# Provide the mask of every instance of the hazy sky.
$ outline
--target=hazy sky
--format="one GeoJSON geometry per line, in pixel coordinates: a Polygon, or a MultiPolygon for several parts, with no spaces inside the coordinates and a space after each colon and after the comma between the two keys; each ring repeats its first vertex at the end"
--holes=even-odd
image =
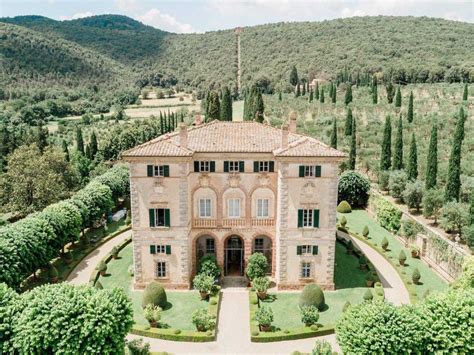
{"type": "Polygon", "coordinates": [[[165,30],[175,32],[199,32],[283,21],[315,21],[345,17],[372,15],[394,15],[429,16],[474,23],[474,0],[326,0],[153,0],[0,0],[0,17],[35,14],[57,19],[73,19],[93,15],[110,13],[127,15],[144,23],[165,30]]]}

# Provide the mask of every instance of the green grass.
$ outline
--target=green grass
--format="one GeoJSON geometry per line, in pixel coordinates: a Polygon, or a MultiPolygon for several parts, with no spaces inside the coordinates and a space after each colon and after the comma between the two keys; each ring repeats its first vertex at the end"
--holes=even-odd
{"type": "MultiPolygon", "coordinates": [[[[133,264],[133,251],[132,244],[128,244],[120,253],[118,259],[109,261],[107,272],[108,276],[99,278],[100,283],[106,288],[120,287],[125,291],[132,301],[134,313],[134,320],[136,324],[144,326],[149,324],[143,316],[141,305],[142,295],[142,291],[132,290],[132,284],[133,278],[129,275],[128,270],[129,266],[133,264]]],[[[195,330],[195,326],[191,323],[191,316],[194,310],[208,307],[208,301],[201,301],[198,291],[181,291],[169,292],[168,290],[167,295],[169,307],[166,307],[162,313],[162,322],[172,328],[184,330],[195,330]]]]}
{"type": "MultiPolygon", "coordinates": [[[[380,246],[383,238],[386,237],[389,242],[388,251],[384,253],[388,258],[396,264],[399,271],[406,274],[410,280],[413,270],[417,267],[421,275],[420,285],[414,285],[419,298],[423,297],[426,291],[432,292],[445,290],[449,285],[422,261],[411,257],[410,250],[402,245],[392,234],[382,227],[364,210],[354,210],[349,214],[344,214],[348,222],[347,226],[349,230],[361,234],[364,226],[367,225],[370,231],[369,237],[371,242],[380,246]],[[407,260],[405,266],[400,266],[398,262],[398,255],[402,249],[407,256],[407,260]]],[[[339,219],[342,216],[338,214],[339,219]]]]}
{"type": "Polygon", "coordinates": [[[365,278],[367,271],[360,271],[358,259],[354,254],[347,255],[345,246],[340,242],[336,242],[336,252],[335,275],[334,279],[336,290],[342,289],[358,287],[365,287],[366,285],[365,278]]]}

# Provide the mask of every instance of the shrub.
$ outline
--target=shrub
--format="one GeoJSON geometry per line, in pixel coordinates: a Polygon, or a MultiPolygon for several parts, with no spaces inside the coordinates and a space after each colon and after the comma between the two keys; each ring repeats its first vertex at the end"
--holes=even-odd
{"type": "Polygon", "coordinates": [[[460,203],[456,202],[449,202],[444,205],[442,210],[441,225],[445,231],[450,232],[454,232],[458,233],[461,232],[462,227],[469,223],[469,209],[467,204],[460,203]]]}
{"type": "Polygon", "coordinates": [[[192,317],[192,322],[196,327],[198,331],[203,332],[215,329],[216,323],[216,317],[208,312],[206,309],[198,309],[193,312],[192,317]]]}
{"type": "Polygon", "coordinates": [[[340,218],[340,225],[344,228],[346,227],[347,221],[346,217],[345,216],[342,216],[341,220],[340,218]]]}
{"type": "Polygon", "coordinates": [[[48,274],[49,280],[53,282],[57,281],[58,275],[58,271],[54,265],[50,265],[48,270],[48,274]]]}
{"type": "Polygon", "coordinates": [[[119,250],[117,246],[115,246],[112,248],[111,255],[115,258],[117,258],[119,253],[119,250]]]}
{"type": "Polygon", "coordinates": [[[258,336],[259,335],[259,331],[253,330],[251,333],[252,336],[258,336]]]}
{"type": "Polygon", "coordinates": [[[130,355],[146,355],[150,354],[150,344],[148,343],[144,343],[143,339],[133,339],[135,340],[127,341],[127,343],[126,343],[128,351],[130,355]]]}
{"type": "Polygon", "coordinates": [[[363,229],[362,234],[366,239],[368,239],[369,233],[369,229],[367,225],[365,225],[363,229]]]}
{"type": "Polygon", "coordinates": [[[423,208],[423,216],[427,218],[434,218],[435,224],[436,224],[439,217],[440,217],[440,213],[443,206],[444,201],[444,197],[443,192],[438,189],[431,189],[426,191],[423,197],[423,202],[422,200],[423,208]]]}
{"type": "Polygon", "coordinates": [[[333,353],[331,344],[325,340],[316,340],[315,343],[314,347],[312,350],[311,355],[332,355],[333,353]]]}
{"type": "Polygon", "coordinates": [[[246,269],[246,273],[251,281],[258,277],[262,277],[266,274],[268,267],[268,262],[266,257],[261,253],[258,252],[253,254],[249,257],[248,264],[246,269]]]}
{"type": "Polygon", "coordinates": [[[104,273],[107,271],[107,265],[104,260],[101,260],[97,266],[96,268],[99,272],[104,273]]]}
{"type": "Polygon", "coordinates": [[[211,290],[214,283],[214,278],[205,274],[197,274],[194,278],[193,283],[193,287],[200,292],[205,293],[210,293],[211,290]]]}
{"type": "Polygon", "coordinates": [[[364,301],[369,302],[373,300],[373,295],[370,289],[367,289],[366,292],[365,292],[363,297],[364,301]]]}
{"type": "Polygon", "coordinates": [[[420,279],[421,279],[421,275],[418,269],[419,268],[415,268],[413,271],[412,275],[412,279],[414,284],[418,284],[420,279]]]}
{"type": "Polygon", "coordinates": [[[252,283],[255,288],[257,292],[266,293],[270,285],[270,279],[267,277],[258,277],[254,279],[252,283]]]}
{"type": "Polygon", "coordinates": [[[404,251],[402,249],[399,254],[398,260],[399,260],[400,265],[404,265],[407,258],[407,257],[404,251]]]}
{"type": "Polygon", "coordinates": [[[387,201],[381,198],[376,200],[375,207],[378,220],[381,226],[391,231],[395,232],[399,230],[402,213],[397,208],[387,201]]]}
{"type": "Polygon", "coordinates": [[[325,298],[322,289],[315,283],[306,285],[300,295],[299,304],[300,308],[307,306],[314,306],[320,311],[324,310],[325,302],[325,298]]]}
{"type": "Polygon", "coordinates": [[[255,315],[255,319],[260,326],[270,326],[274,319],[274,317],[273,312],[271,308],[266,306],[262,306],[256,311],[255,315]]]}
{"type": "Polygon", "coordinates": [[[406,172],[402,170],[395,170],[390,173],[389,182],[389,189],[391,196],[397,199],[402,199],[404,190],[405,190],[408,179],[406,172]]]}
{"type": "Polygon", "coordinates": [[[147,304],[144,310],[144,316],[145,318],[150,324],[157,323],[161,320],[161,313],[162,309],[158,306],[155,306],[151,304],[147,304]]]}
{"type": "Polygon", "coordinates": [[[338,191],[338,201],[346,201],[353,207],[362,207],[366,206],[369,197],[370,185],[369,181],[359,173],[354,171],[345,171],[341,176],[339,180],[338,191]]]}
{"type": "Polygon", "coordinates": [[[387,250],[389,243],[386,237],[383,237],[381,244],[381,247],[384,249],[382,250],[387,250]]]}
{"type": "Polygon", "coordinates": [[[346,312],[351,305],[352,304],[348,301],[346,301],[342,309],[343,312],[346,312]]]}
{"type": "Polygon", "coordinates": [[[151,281],[146,287],[143,293],[142,300],[142,306],[143,308],[150,304],[161,307],[161,308],[165,308],[167,301],[167,296],[165,290],[162,285],[157,282],[151,281]]]}
{"type": "Polygon", "coordinates": [[[454,288],[459,289],[459,288],[464,289],[474,288],[474,256],[466,256],[463,261],[462,272],[460,276],[454,283],[453,286],[454,288]]]}
{"type": "Polygon", "coordinates": [[[423,183],[418,180],[416,182],[408,182],[403,193],[403,200],[409,208],[414,209],[418,212],[420,211],[420,207],[422,202],[424,192],[423,187],[423,183]]]}
{"type": "Polygon", "coordinates": [[[350,254],[353,252],[354,248],[352,240],[349,240],[346,246],[347,253],[350,254]]]}
{"type": "Polygon", "coordinates": [[[363,269],[367,266],[367,260],[365,256],[366,255],[361,255],[358,260],[360,268],[363,269]]]}
{"type": "Polygon", "coordinates": [[[305,306],[300,308],[301,316],[301,320],[306,326],[310,326],[317,323],[319,319],[319,312],[317,307],[313,306],[305,306]]]}
{"type": "Polygon", "coordinates": [[[337,207],[337,212],[342,213],[350,213],[351,211],[351,207],[349,203],[347,201],[343,200],[344,201],[341,201],[337,207]]]}
{"type": "Polygon", "coordinates": [[[402,220],[401,225],[401,234],[405,239],[409,240],[409,241],[414,239],[417,234],[421,231],[421,229],[417,223],[411,219],[406,218],[402,220]]]}
{"type": "Polygon", "coordinates": [[[19,296],[14,290],[10,288],[4,283],[0,283],[0,353],[4,353],[7,354],[11,348],[10,340],[12,336],[13,321],[14,311],[15,313],[14,307],[17,301],[19,296]]]}
{"type": "Polygon", "coordinates": [[[366,273],[365,280],[371,282],[375,282],[375,276],[373,271],[370,271],[366,273]]]}
{"type": "Polygon", "coordinates": [[[204,255],[200,260],[199,265],[199,269],[198,273],[200,274],[204,274],[210,276],[214,279],[216,279],[220,276],[221,272],[219,265],[218,265],[216,257],[213,255],[204,255]]]}
{"type": "Polygon", "coordinates": [[[389,171],[380,171],[378,177],[378,182],[380,190],[384,191],[388,191],[389,189],[389,178],[390,174],[389,171]]]}

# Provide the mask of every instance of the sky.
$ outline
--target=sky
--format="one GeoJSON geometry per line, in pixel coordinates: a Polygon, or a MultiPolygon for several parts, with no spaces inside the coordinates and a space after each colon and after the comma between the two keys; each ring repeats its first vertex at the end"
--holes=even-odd
{"type": "Polygon", "coordinates": [[[376,15],[411,16],[427,16],[474,23],[474,0],[282,0],[118,0],[0,0],[0,17],[11,17],[21,15],[40,15],[59,20],[67,20],[102,14],[120,14],[125,15],[162,30],[179,33],[201,32],[233,28],[239,26],[249,26],[274,22],[317,21],[357,16],[376,15]]]}

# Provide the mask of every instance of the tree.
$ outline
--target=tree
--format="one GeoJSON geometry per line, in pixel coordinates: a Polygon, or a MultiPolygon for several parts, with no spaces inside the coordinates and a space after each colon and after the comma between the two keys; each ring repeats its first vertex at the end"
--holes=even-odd
{"type": "Polygon", "coordinates": [[[395,94],[393,85],[391,81],[389,81],[386,85],[386,90],[388,103],[391,104],[393,102],[394,94],[395,94]]]}
{"type": "Polygon", "coordinates": [[[397,199],[401,200],[403,197],[403,193],[406,187],[406,186],[408,179],[406,172],[402,170],[395,170],[390,173],[389,182],[389,189],[391,196],[397,199]]]}
{"type": "Polygon", "coordinates": [[[407,119],[410,124],[411,123],[413,122],[414,114],[413,110],[413,106],[414,102],[413,103],[414,98],[413,95],[413,91],[410,92],[408,107],[407,115],[407,119]]]}
{"type": "Polygon", "coordinates": [[[65,156],[65,160],[68,162],[70,161],[70,157],[69,153],[68,146],[65,140],[62,140],[62,149],[65,156]]]}
{"type": "Polygon", "coordinates": [[[469,84],[465,83],[463,93],[463,101],[467,101],[468,99],[468,85],[469,84]]]}
{"type": "Polygon", "coordinates": [[[77,126],[76,129],[76,143],[77,151],[83,154],[85,153],[84,148],[84,143],[83,139],[82,130],[80,126],[77,126]]]}
{"type": "Polygon", "coordinates": [[[461,106],[457,120],[456,129],[454,135],[453,143],[450,157],[449,161],[448,172],[448,177],[445,190],[445,202],[454,201],[452,200],[458,201],[460,192],[460,181],[461,159],[461,152],[462,144],[464,137],[464,127],[465,117],[463,108],[461,106]]]}
{"type": "Polygon", "coordinates": [[[282,95],[281,91],[279,91],[278,95],[278,99],[281,103],[282,99],[282,95]]]}
{"type": "Polygon", "coordinates": [[[331,97],[332,99],[332,103],[334,103],[335,104],[337,100],[337,88],[335,84],[332,84],[333,90],[332,88],[332,93],[331,97]]]}
{"type": "Polygon", "coordinates": [[[349,169],[351,170],[355,170],[356,162],[356,156],[357,152],[356,143],[356,120],[354,117],[352,125],[351,144],[350,145],[349,164],[349,169]]]}
{"type": "Polygon", "coordinates": [[[377,104],[378,102],[378,95],[377,82],[375,78],[374,77],[372,88],[372,100],[373,104],[377,104]]]}
{"type": "Polygon", "coordinates": [[[368,201],[370,188],[370,182],[363,176],[359,173],[355,171],[345,171],[341,176],[339,180],[338,189],[338,202],[347,201],[352,208],[365,207],[368,201]]]}
{"type": "Polygon", "coordinates": [[[389,170],[391,166],[391,120],[390,116],[386,116],[383,138],[382,139],[380,165],[380,170],[384,171],[385,170],[389,170]]]}
{"type": "Polygon", "coordinates": [[[416,182],[408,182],[403,193],[403,200],[409,208],[414,209],[419,213],[421,205],[423,198],[423,185],[421,181],[417,180],[416,182]]]}
{"type": "Polygon", "coordinates": [[[303,80],[301,85],[302,87],[301,92],[302,96],[305,96],[306,94],[306,86],[304,81],[303,80]]]}
{"type": "Polygon", "coordinates": [[[333,124],[332,128],[330,142],[331,140],[330,146],[335,149],[337,149],[337,121],[335,117],[333,119],[333,124]]]}
{"type": "Polygon", "coordinates": [[[319,100],[320,97],[319,86],[318,82],[316,82],[315,87],[315,99],[318,100],[319,100]]]}
{"type": "Polygon", "coordinates": [[[422,205],[423,203],[423,216],[427,218],[434,218],[434,223],[437,224],[437,221],[440,215],[441,210],[443,206],[444,198],[443,200],[443,195],[441,191],[435,188],[431,188],[424,193],[423,200],[422,205]]]}
{"type": "Polygon", "coordinates": [[[325,100],[324,95],[324,89],[322,86],[320,94],[320,102],[323,103],[324,103],[325,100]]]}
{"type": "Polygon", "coordinates": [[[413,131],[412,133],[412,138],[410,148],[408,163],[407,170],[408,180],[413,181],[417,180],[418,174],[418,170],[417,153],[417,149],[415,133],[413,131]]]}
{"type": "Polygon", "coordinates": [[[220,109],[220,120],[225,121],[232,121],[232,100],[231,93],[228,87],[227,86],[223,88],[222,99],[222,103],[220,109]]]}
{"type": "Polygon", "coordinates": [[[395,170],[399,170],[403,169],[403,124],[401,114],[399,118],[398,125],[397,134],[395,140],[395,145],[392,168],[395,170]]]}
{"type": "Polygon", "coordinates": [[[425,189],[428,190],[436,188],[437,183],[438,161],[438,155],[437,151],[438,141],[438,126],[436,121],[432,127],[430,140],[428,153],[427,160],[426,177],[425,182],[425,189]]]}
{"type": "Polygon", "coordinates": [[[401,90],[399,85],[396,92],[395,101],[395,107],[396,107],[400,108],[402,104],[401,90]]]}
{"type": "Polygon", "coordinates": [[[301,96],[300,86],[299,82],[296,86],[295,97],[297,97],[301,96]]]}
{"type": "Polygon", "coordinates": [[[299,82],[298,74],[297,71],[296,66],[293,66],[290,73],[289,81],[292,86],[296,86],[299,82]]]}
{"type": "Polygon", "coordinates": [[[349,83],[345,94],[345,101],[344,99],[345,105],[347,105],[352,102],[353,98],[352,97],[352,85],[350,84],[349,83]]]}
{"type": "Polygon", "coordinates": [[[312,88],[309,93],[309,100],[307,100],[311,103],[313,100],[313,93],[312,88]]]}
{"type": "Polygon", "coordinates": [[[345,136],[350,136],[352,133],[352,127],[353,119],[352,112],[351,108],[348,108],[346,117],[345,126],[345,136]]]}
{"type": "Polygon", "coordinates": [[[444,204],[441,218],[440,223],[443,228],[446,231],[450,233],[457,233],[461,234],[463,226],[468,225],[469,221],[469,215],[468,208],[467,204],[457,202],[453,200],[444,204]]]}
{"type": "Polygon", "coordinates": [[[220,104],[218,92],[212,91],[209,94],[209,103],[207,109],[207,115],[206,119],[207,121],[218,120],[220,117],[220,104]]]}
{"type": "Polygon", "coordinates": [[[92,131],[90,141],[90,142],[91,160],[95,159],[95,157],[98,151],[98,146],[97,137],[95,131],[92,131]]]}
{"type": "Polygon", "coordinates": [[[256,98],[255,103],[255,113],[254,118],[255,118],[257,122],[263,123],[264,119],[264,104],[262,94],[260,89],[257,89],[256,95],[255,98],[256,98]]]}
{"type": "Polygon", "coordinates": [[[246,274],[247,274],[250,280],[252,280],[258,277],[264,277],[268,269],[268,262],[266,256],[259,252],[255,252],[257,253],[252,254],[249,258],[246,270],[246,274]]]}
{"type": "Polygon", "coordinates": [[[42,154],[48,145],[48,137],[49,133],[47,128],[45,128],[41,123],[38,127],[37,140],[37,144],[39,149],[42,154]]]}

